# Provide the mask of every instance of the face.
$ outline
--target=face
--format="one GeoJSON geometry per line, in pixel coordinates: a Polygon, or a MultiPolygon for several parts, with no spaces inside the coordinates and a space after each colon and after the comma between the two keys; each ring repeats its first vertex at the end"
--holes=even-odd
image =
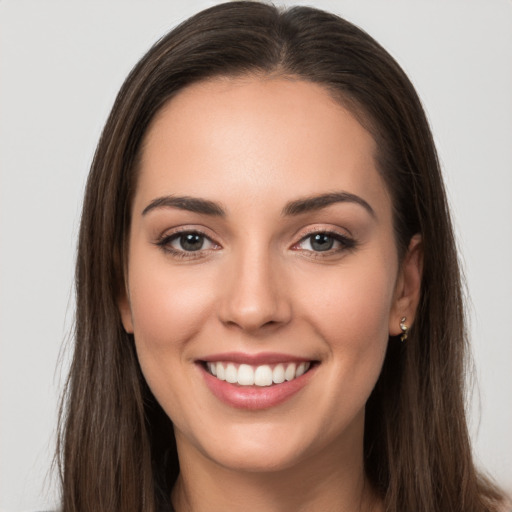
{"type": "Polygon", "coordinates": [[[399,267],[393,232],[391,199],[375,166],[375,143],[367,131],[320,86],[296,80],[249,78],[211,80],[188,87],[166,105],[156,117],[145,139],[130,228],[126,295],[119,304],[125,330],[133,332],[141,368],[152,392],[174,423],[179,453],[198,456],[226,467],[255,471],[287,468],[329,453],[348,456],[362,447],[365,404],[378,377],[390,334],[398,334],[400,316],[411,314],[406,271],[399,267]]]}

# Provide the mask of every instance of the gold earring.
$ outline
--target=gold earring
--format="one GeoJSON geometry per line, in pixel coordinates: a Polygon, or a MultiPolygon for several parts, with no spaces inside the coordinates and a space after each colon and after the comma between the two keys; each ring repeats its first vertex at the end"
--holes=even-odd
{"type": "Polygon", "coordinates": [[[408,326],[405,322],[406,321],[406,317],[402,317],[400,321],[400,328],[402,331],[402,333],[400,337],[400,341],[403,342],[407,339],[409,327],[408,326]]]}

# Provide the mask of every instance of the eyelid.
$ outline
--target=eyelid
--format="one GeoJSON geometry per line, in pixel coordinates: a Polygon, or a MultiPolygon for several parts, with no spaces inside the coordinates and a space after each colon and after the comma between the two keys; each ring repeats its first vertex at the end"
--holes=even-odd
{"type": "Polygon", "coordinates": [[[354,249],[358,244],[351,234],[342,233],[334,228],[332,227],[316,227],[308,229],[305,233],[302,233],[299,240],[293,244],[291,248],[297,250],[301,250],[305,252],[312,253],[316,257],[326,257],[338,253],[354,249]],[[324,234],[330,236],[343,246],[336,249],[331,249],[324,251],[317,251],[298,248],[299,245],[315,234],[324,234]]]}
{"type": "MultiPolygon", "coordinates": [[[[222,249],[222,245],[214,237],[207,233],[209,230],[197,225],[183,225],[165,230],[153,243],[165,252],[174,256],[192,259],[197,258],[204,257],[206,253],[215,250],[222,249]],[[170,244],[180,236],[186,234],[196,234],[200,235],[210,242],[214,247],[197,249],[197,251],[188,251],[172,247],[170,244]]],[[[290,247],[290,249],[307,253],[319,258],[326,257],[354,249],[359,243],[353,238],[348,229],[341,229],[331,226],[316,226],[308,228],[300,234],[300,238],[290,247]],[[328,249],[324,251],[316,251],[312,249],[305,249],[298,247],[302,243],[315,234],[324,234],[333,238],[341,247],[328,249]]]]}
{"type": "Polygon", "coordinates": [[[217,238],[211,235],[209,230],[202,226],[194,225],[182,225],[178,226],[164,230],[161,234],[157,236],[156,240],[157,242],[162,240],[167,239],[175,235],[180,235],[184,234],[193,233],[199,234],[210,240],[216,244],[222,245],[214,239],[217,238]]]}
{"type": "Polygon", "coordinates": [[[165,252],[175,257],[193,259],[204,256],[204,253],[222,248],[221,244],[216,241],[213,237],[205,232],[206,230],[196,226],[185,225],[166,230],[159,236],[154,243],[158,247],[165,252]],[[185,234],[197,234],[202,236],[215,246],[215,248],[200,249],[196,251],[186,251],[175,248],[170,245],[174,240],[185,234]]]}
{"type": "Polygon", "coordinates": [[[195,251],[184,250],[171,245],[178,240],[180,243],[183,236],[192,235],[197,236],[201,238],[203,242],[206,242],[213,246],[217,246],[217,244],[209,237],[202,233],[196,231],[190,232],[192,231],[185,231],[185,232],[170,234],[166,239],[173,249],[177,250],[181,252],[198,252],[208,250],[211,248],[202,248],[195,251]]]}
{"type": "Polygon", "coordinates": [[[317,226],[306,227],[304,231],[302,230],[298,231],[295,236],[298,238],[298,242],[295,242],[295,244],[314,234],[325,234],[340,237],[344,239],[352,239],[354,238],[352,234],[348,229],[344,228],[340,228],[330,225],[315,225],[317,226]]]}

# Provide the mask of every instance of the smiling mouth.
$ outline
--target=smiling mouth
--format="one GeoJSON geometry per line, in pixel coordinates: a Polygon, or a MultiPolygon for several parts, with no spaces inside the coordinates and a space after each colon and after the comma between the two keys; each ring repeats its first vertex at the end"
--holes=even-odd
{"type": "Polygon", "coordinates": [[[299,363],[291,362],[285,363],[257,365],[241,364],[230,362],[204,362],[204,367],[209,374],[215,377],[219,380],[240,386],[255,386],[266,387],[293,381],[309,371],[314,363],[313,361],[299,363]]]}

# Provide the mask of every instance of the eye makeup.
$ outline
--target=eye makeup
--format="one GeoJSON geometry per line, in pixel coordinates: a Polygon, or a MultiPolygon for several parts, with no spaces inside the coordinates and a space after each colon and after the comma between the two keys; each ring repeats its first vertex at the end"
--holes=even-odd
{"type": "Polygon", "coordinates": [[[197,259],[205,256],[205,252],[221,249],[221,246],[215,242],[210,237],[200,230],[187,228],[183,228],[171,233],[167,232],[156,241],[155,243],[160,249],[176,258],[183,259],[187,258],[192,259],[197,259]]]}
{"type": "MultiPolygon", "coordinates": [[[[176,231],[160,236],[155,243],[162,251],[178,259],[196,259],[203,258],[213,251],[220,251],[223,247],[200,229],[183,227],[176,231]]],[[[309,230],[300,240],[292,245],[290,249],[318,259],[331,257],[356,248],[358,244],[353,237],[331,230],[318,228],[309,230]]]]}

